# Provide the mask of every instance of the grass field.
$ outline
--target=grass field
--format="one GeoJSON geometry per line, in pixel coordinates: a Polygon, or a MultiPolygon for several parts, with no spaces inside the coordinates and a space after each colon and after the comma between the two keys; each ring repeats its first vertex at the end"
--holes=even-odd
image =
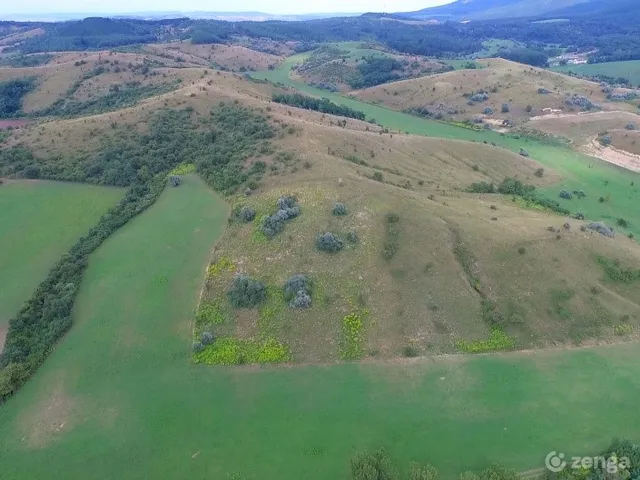
{"type": "Polygon", "coordinates": [[[87,232],[107,209],[114,204],[122,194],[121,190],[84,185],[34,181],[13,181],[0,187],[0,329],[4,329],[9,319],[16,314],[22,305],[29,297],[40,281],[44,280],[48,271],[64,252],[74,244],[79,237],[87,232]]]}
{"type": "Polygon", "coordinates": [[[385,447],[401,469],[411,460],[434,463],[448,479],[467,468],[482,468],[494,461],[519,470],[541,467],[545,454],[553,449],[576,455],[594,454],[604,448],[613,435],[638,437],[640,428],[630,421],[636,410],[635,393],[640,386],[640,366],[627,360],[638,354],[638,345],[478,357],[445,357],[387,364],[368,363],[284,368],[216,368],[195,366],[189,360],[191,319],[212,242],[221,235],[228,214],[226,205],[198,179],[187,176],[182,187],[166,191],[154,206],[117,232],[92,256],[75,311],[75,325],[34,378],[0,410],[1,477],[13,480],[50,477],[88,479],[170,478],[258,480],[306,478],[322,480],[347,478],[349,458],[359,449],[385,447]]]}
{"type": "Polygon", "coordinates": [[[568,65],[551,68],[552,70],[565,73],[569,72],[573,72],[580,75],[590,76],[599,75],[607,75],[613,77],[622,77],[627,79],[635,86],[640,86],[640,60],[624,61],[592,64],[574,65],[568,65]]]}
{"type": "Polygon", "coordinates": [[[374,119],[379,123],[396,131],[449,139],[457,139],[478,142],[490,142],[516,152],[523,148],[538,162],[553,169],[563,177],[563,184],[548,188],[549,195],[556,198],[561,189],[582,190],[587,191],[588,197],[579,202],[574,200],[566,206],[574,212],[581,211],[590,219],[609,219],[622,217],[631,221],[631,227],[627,232],[640,236],[640,213],[636,207],[639,197],[640,175],[610,165],[605,162],[578,153],[568,148],[553,145],[530,139],[505,136],[493,131],[476,131],[441,122],[421,118],[380,106],[367,103],[356,99],[314,88],[289,78],[289,73],[291,66],[302,61],[306,54],[301,54],[289,58],[275,70],[251,74],[256,78],[279,82],[311,95],[327,98],[336,103],[364,112],[368,119],[374,119]],[[599,203],[597,198],[611,194],[611,202],[599,203]],[[630,187],[633,181],[636,188],[630,187]],[[604,185],[605,180],[609,181],[608,185],[604,185]]]}

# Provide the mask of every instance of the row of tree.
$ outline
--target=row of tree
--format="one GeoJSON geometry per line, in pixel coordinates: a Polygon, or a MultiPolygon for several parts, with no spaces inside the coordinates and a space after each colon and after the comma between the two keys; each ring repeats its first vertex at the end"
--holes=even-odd
{"type": "Polygon", "coordinates": [[[348,107],[336,104],[325,98],[320,99],[299,94],[274,94],[272,100],[275,102],[315,111],[361,120],[365,120],[365,116],[364,112],[355,110],[348,107]]]}
{"type": "Polygon", "coordinates": [[[36,158],[30,150],[20,147],[0,150],[0,176],[7,176],[75,181],[124,187],[128,188],[124,198],[110,210],[60,259],[21,310],[10,322],[3,353],[0,357],[0,401],[12,395],[42,363],[58,341],[72,325],[72,310],[89,256],[112,233],[154,203],[166,184],[168,173],[180,163],[186,161],[195,163],[199,173],[216,191],[234,192],[242,183],[259,177],[263,169],[258,168],[245,170],[243,166],[247,157],[254,155],[273,135],[272,129],[264,117],[237,105],[222,104],[212,111],[210,118],[203,119],[198,128],[192,120],[193,112],[189,109],[178,111],[162,111],[149,122],[149,133],[141,134],[118,128],[99,153],[68,160],[54,157],[43,159],[36,158]]]}

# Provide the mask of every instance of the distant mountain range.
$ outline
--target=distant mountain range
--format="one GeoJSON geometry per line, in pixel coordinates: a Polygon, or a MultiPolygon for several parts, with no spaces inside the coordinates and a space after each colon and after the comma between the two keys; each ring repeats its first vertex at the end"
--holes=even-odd
{"type": "Polygon", "coordinates": [[[261,12],[220,12],[198,11],[159,11],[155,12],[145,12],[123,13],[114,12],[106,13],[48,13],[0,14],[0,20],[5,21],[36,22],[55,22],[81,19],[99,16],[113,18],[128,18],[144,20],[155,20],[179,18],[205,19],[233,21],[267,21],[271,20],[292,21],[302,21],[336,17],[343,17],[358,16],[362,13],[322,13],[291,15],[270,14],[261,12]]]}
{"type": "Polygon", "coordinates": [[[392,14],[390,17],[414,20],[438,20],[442,21],[449,20],[455,21],[501,19],[524,17],[535,17],[565,14],[570,16],[605,12],[623,6],[637,4],[639,0],[457,0],[452,3],[436,7],[426,8],[418,11],[392,14]]]}

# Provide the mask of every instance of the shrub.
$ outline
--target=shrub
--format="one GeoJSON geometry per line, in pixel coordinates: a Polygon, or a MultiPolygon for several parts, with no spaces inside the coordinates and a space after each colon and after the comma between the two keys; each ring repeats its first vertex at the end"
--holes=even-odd
{"type": "Polygon", "coordinates": [[[545,94],[550,94],[551,92],[545,88],[541,88],[543,87],[539,88],[538,89],[538,94],[547,95],[545,94]]]}
{"type": "Polygon", "coordinates": [[[201,342],[197,341],[192,343],[192,350],[194,353],[198,353],[203,351],[205,347],[204,346],[201,342]]]}
{"type": "Polygon", "coordinates": [[[235,277],[232,285],[227,293],[230,303],[236,308],[252,308],[263,302],[266,298],[266,289],[263,283],[248,276],[243,274],[240,274],[235,277]]]}
{"type": "Polygon", "coordinates": [[[413,358],[418,356],[418,350],[413,346],[405,346],[403,349],[403,356],[409,358],[413,358]]]}
{"type": "Polygon", "coordinates": [[[587,228],[595,231],[605,236],[610,237],[615,237],[615,231],[602,222],[594,222],[587,225],[587,228]]]}
{"type": "Polygon", "coordinates": [[[484,182],[472,183],[467,189],[468,192],[473,193],[496,193],[496,188],[494,184],[482,181],[484,182]]]}
{"type": "Polygon", "coordinates": [[[312,303],[311,296],[305,292],[301,290],[296,296],[290,303],[290,307],[294,308],[303,309],[310,308],[312,303]]]}
{"type": "Polygon", "coordinates": [[[617,221],[617,225],[623,228],[627,228],[629,227],[629,223],[626,219],[622,218],[619,218],[617,221]]]}
{"type": "Polygon", "coordinates": [[[391,212],[386,215],[386,217],[387,223],[391,224],[394,223],[398,223],[400,219],[399,215],[393,212],[391,212]]]}
{"type": "Polygon", "coordinates": [[[528,157],[530,156],[528,152],[525,149],[521,148],[519,152],[520,155],[524,157],[528,157]]]}
{"type": "Polygon", "coordinates": [[[503,113],[508,113],[510,111],[510,107],[509,105],[505,103],[506,104],[502,104],[501,111],[503,113]]]}
{"type": "Polygon", "coordinates": [[[476,164],[472,166],[472,170],[477,172],[478,171],[480,170],[480,167],[476,164]]]}
{"type": "Polygon", "coordinates": [[[518,252],[520,255],[524,255],[526,252],[526,248],[524,247],[520,247],[518,248],[518,252]]]}
{"type": "Polygon", "coordinates": [[[310,278],[300,273],[289,278],[285,283],[284,288],[283,286],[285,300],[290,302],[289,305],[293,308],[309,308],[312,302],[311,297],[311,290],[312,284],[310,278]]]}
{"type": "Polygon", "coordinates": [[[598,139],[601,145],[606,146],[610,145],[612,143],[612,139],[610,135],[603,135],[598,138],[598,139]]]}
{"type": "Polygon", "coordinates": [[[362,452],[355,455],[351,460],[351,480],[398,480],[398,475],[385,451],[381,449],[373,453],[362,452]]]}
{"type": "Polygon", "coordinates": [[[544,175],[544,168],[539,168],[535,171],[534,175],[539,178],[542,178],[544,175]]]}
{"type": "Polygon", "coordinates": [[[300,215],[300,209],[296,202],[295,198],[291,196],[283,196],[278,199],[277,203],[278,211],[272,215],[264,217],[262,223],[261,230],[268,238],[272,238],[279,233],[284,230],[284,223],[289,220],[295,218],[300,215]]]}
{"type": "Polygon", "coordinates": [[[239,211],[237,216],[241,221],[245,222],[249,222],[253,221],[256,215],[256,210],[248,206],[243,206],[239,211]]]}
{"type": "Polygon", "coordinates": [[[573,198],[573,194],[570,192],[566,190],[562,190],[559,195],[561,198],[566,199],[571,199],[573,198]]]}
{"type": "Polygon", "coordinates": [[[636,130],[636,126],[635,123],[631,122],[629,122],[625,127],[626,130],[636,130]]]}
{"type": "Polygon", "coordinates": [[[485,107],[483,111],[484,114],[486,115],[490,115],[494,113],[493,109],[490,107],[485,107]]]}
{"type": "Polygon", "coordinates": [[[381,172],[377,171],[375,171],[373,175],[373,179],[377,181],[382,182],[383,180],[383,175],[381,172]]]}
{"type": "Polygon", "coordinates": [[[346,237],[346,238],[348,242],[353,244],[358,243],[359,239],[357,234],[354,230],[347,232],[346,237]]]}
{"type": "Polygon", "coordinates": [[[474,102],[480,102],[485,101],[489,99],[489,95],[486,93],[477,93],[468,98],[472,105],[473,103],[474,102]]]}
{"type": "Polygon", "coordinates": [[[577,191],[573,191],[573,194],[580,199],[584,198],[588,195],[582,190],[575,190],[577,191]]]}
{"type": "Polygon", "coordinates": [[[344,216],[348,214],[347,208],[344,204],[340,203],[336,203],[332,208],[332,214],[336,216],[344,216]]]}
{"type": "Polygon", "coordinates": [[[181,177],[177,175],[170,175],[169,178],[169,182],[170,186],[174,187],[178,187],[182,182],[181,177]]]}
{"type": "Polygon", "coordinates": [[[330,232],[325,233],[317,236],[316,241],[316,246],[319,250],[331,253],[335,253],[339,251],[344,247],[344,243],[337,236],[330,232]]]}
{"type": "Polygon", "coordinates": [[[573,218],[577,220],[585,220],[585,216],[582,212],[578,212],[572,216],[574,217],[573,218]]]}
{"type": "Polygon", "coordinates": [[[214,336],[211,332],[207,331],[206,331],[202,333],[201,338],[201,344],[205,346],[211,344],[214,340],[214,336]]]}
{"type": "Polygon", "coordinates": [[[291,196],[283,196],[279,198],[277,202],[277,206],[279,210],[285,210],[296,207],[297,205],[297,201],[295,197],[291,196]]]}
{"type": "Polygon", "coordinates": [[[531,113],[533,109],[534,108],[530,105],[527,105],[526,107],[526,111],[527,113],[531,113]]]}
{"type": "Polygon", "coordinates": [[[433,466],[429,464],[425,465],[420,465],[415,462],[411,464],[410,469],[409,480],[436,480],[438,477],[438,470],[433,466]]]}

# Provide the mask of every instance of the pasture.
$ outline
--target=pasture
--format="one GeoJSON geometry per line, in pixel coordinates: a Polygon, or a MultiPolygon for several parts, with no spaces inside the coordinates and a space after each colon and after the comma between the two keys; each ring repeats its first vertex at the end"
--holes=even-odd
{"type": "Polygon", "coordinates": [[[572,72],[577,74],[586,76],[605,75],[616,78],[621,77],[628,79],[634,87],[640,86],[640,60],[625,61],[576,65],[568,65],[553,67],[552,70],[564,73],[572,72]]]}
{"type": "Polygon", "coordinates": [[[575,202],[566,206],[574,213],[579,211],[593,220],[625,218],[632,224],[625,232],[640,236],[640,216],[636,207],[639,194],[640,175],[614,166],[564,147],[531,138],[505,135],[492,131],[478,131],[443,122],[422,118],[381,106],[364,102],[352,96],[346,96],[321,90],[289,78],[289,72],[292,65],[301,62],[305,57],[305,53],[290,57],[276,69],[271,71],[253,73],[252,77],[278,82],[312,96],[327,98],[333,102],[365,113],[368,120],[374,120],[380,124],[400,134],[404,133],[451,139],[488,143],[517,152],[523,147],[531,157],[543,165],[552,169],[562,177],[562,183],[546,189],[552,198],[556,198],[561,189],[578,190],[585,190],[588,196],[580,202],[575,202]],[[599,203],[600,191],[610,196],[613,202],[599,203]]]}
{"type": "Polygon", "coordinates": [[[122,193],[119,189],[95,187],[87,185],[38,181],[8,181],[0,187],[0,329],[3,333],[0,344],[4,341],[4,331],[10,318],[15,315],[56,261],[84,234],[97,222],[98,218],[117,202],[122,193]]]}
{"type": "Polygon", "coordinates": [[[635,393],[640,386],[640,367],[627,359],[638,354],[638,345],[475,357],[455,356],[394,362],[306,366],[286,368],[214,368],[190,363],[191,321],[212,242],[221,235],[228,213],[225,203],[196,177],[187,176],[182,187],[166,190],[154,206],[113,235],[92,255],[75,310],[75,325],[34,378],[0,410],[0,452],[3,478],[20,479],[44,478],[53,474],[64,479],[204,478],[255,480],[347,478],[349,459],[356,451],[384,446],[402,469],[411,460],[433,463],[449,479],[466,469],[479,469],[494,461],[519,470],[542,467],[545,454],[553,449],[583,455],[600,451],[613,435],[638,437],[640,428],[630,420],[636,410],[635,393]]]}

